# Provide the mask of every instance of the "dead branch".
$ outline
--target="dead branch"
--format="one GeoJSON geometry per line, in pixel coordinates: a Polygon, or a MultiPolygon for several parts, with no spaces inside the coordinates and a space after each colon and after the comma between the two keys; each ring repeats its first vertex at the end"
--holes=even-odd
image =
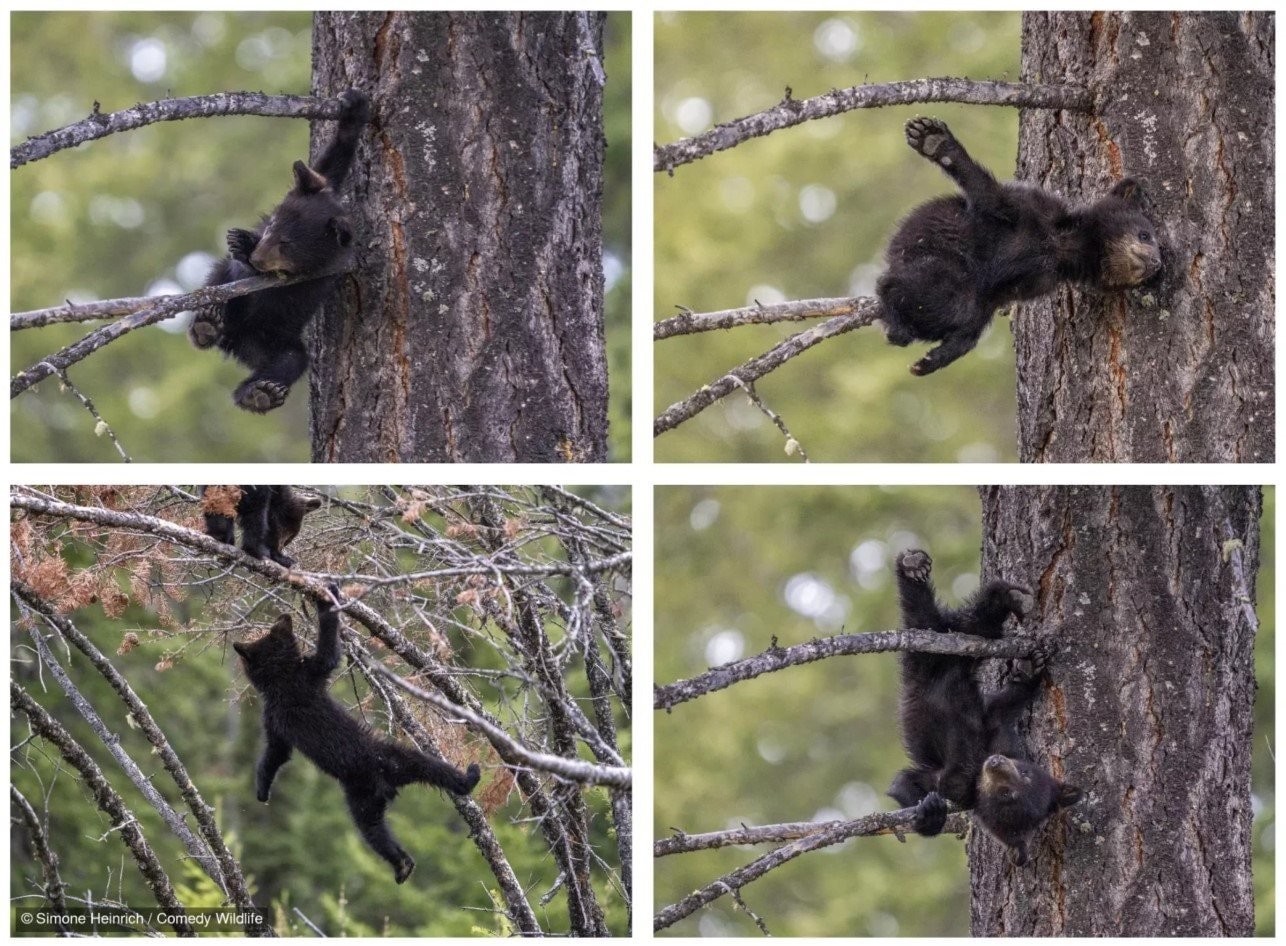
{"type": "Polygon", "coordinates": [[[204,287],[187,294],[155,297],[151,305],[95,330],[11,378],[11,400],[44,378],[65,369],[87,357],[95,351],[136,329],[175,317],[185,311],[209,306],[255,292],[342,274],[348,269],[336,268],[314,274],[283,279],[275,276],[259,276],[215,286],[204,287]]]}
{"type": "Polygon", "coordinates": [[[135,817],[89,755],[69,733],[15,681],[11,679],[11,707],[26,716],[34,733],[59,750],[64,759],[80,774],[81,780],[93,796],[98,806],[110,819],[112,826],[111,833],[117,834],[129,850],[146,882],[160,904],[176,917],[172,927],[179,936],[195,936],[187,921],[178,918],[184,916],[185,910],[175,893],[167,874],[148,844],[135,817]]]}
{"type": "Polygon", "coordinates": [[[563,779],[584,784],[598,784],[626,788],[632,784],[632,770],[627,767],[600,765],[532,751],[511,738],[499,727],[466,708],[456,705],[439,695],[415,686],[379,663],[370,667],[411,695],[438,708],[449,715],[467,722],[487,736],[493,746],[506,748],[506,762],[548,772],[563,779]]]}
{"type": "MultiPolygon", "coordinates": [[[[10,784],[11,801],[16,807],[28,833],[33,855],[41,867],[44,880],[43,891],[47,902],[57,915],[67,910],[65,894],[66,884],[62,879],[58,870],[59,859],[50,846],[46,828],[31,804],[15,785],[10,784]]],[[[67,934],[67,927],[60,921],[54,925],[59,934],[67,934]]]]}
{"type": "Polygon", "coordinates": [[[977,81],[959,78],[943,77],[853,87],[799,100],[792,99],[790,89],[779,104],[763,111],[718,125],[702,134],[654,149],[654,171],[672,173],[674,168],[736,146],[751,138],[758,137],[808,121],[840,114],[854,109],[934,102],[948,102],[1028,108],[1091,110],[1094,104],[1093,94],[1080,86],[977,81]]]}
{"type": "Polygon", "coordinates": [[[654,437],[674,428],[690,419],[738,387],[738,382],[750,384],[821,342],[870,324],[878,318],[881,308],[875,299],[863,298],[851,313],[834,317],[818,325],[785,339],[767,352],[752,359],[710,384],[705,386],[683,401],[673,404],[654,421],[654,437]]]}
{"type": "Polygon", "coordinates": [[[252,115],[292,118],[339,119],[342,107],[339,100],[293,95],[270,95],[259,92],[223,92],[208,95],[166,99],[140,104],[112,113],[101,114],[97,101],[86,119],[30,138],[11,149],[11,169],[48,157],[53,154],[108,135],[135,129],[154,123],[195,118],[234,115],[252,115]]]}
{"type": "MultiPolygon", "coordinates": [[[[69,618],[61,615],[30,586],[17,577],[11,577],[10,591],[19,601],[53,628],[70,644],[79,650],[108,682],[122,700],[140,731],[152,746],[163,767],[175,783],[217,865],[210,864],[200,856],[197,861],[237,908],[259,914],[239,864],[226,845],[213,810],[204,800],[183,763],[149,710],[117,668],[69,618]]],[[[252,924],[246,930],[251,935],[273,935],[271,926],[252,924]]]]}
{"type": "Polygon", "coordinates": [[[784,648],[777,646],[775,637],[772,647],[757,655],[712,669],[696,677],[654,688],[654,709],[668,711],[679,704],[763,674],[831,657],[899,651],[945,654],[977,658],[1023,658],[1031,655],[1036,642],[1026,638],[988,639],[970,635],[932,632],[920,630],[892,631],[835,635],[784,648]]]}
{"type": "Polygon", "coordinates": [[[118,317],[136,312],[155,304],[160,297],[156,296],[130,297],[81,303],[67,302],[61,306],[10,314],[11,331],[40,327],[55,324],[89,321],[118,317]]]}
{"type": "Polygon", "coordinates": [[[664,929],[724,895],[738,890],[772,870],[803,854],[839,843],[853,837],[884,833],[898,833],[895,829],[904,828],[913,821],[916,811],[915,807],[889,812],[878,813],[851,821],[835,823],[821,831],[807,835],[775,850],[697,890],[679,902],[666,907],[654,916],[654,932],[664,929]]]}
{"type": "Polygon", "coordinates": [[[680,315],[668,318],[654,324],[654,341],[680,336],[753,324],[769,324],[787,321],[795,321],[852,314],[876,302],[867,297],[840,297],[800,300],[764,305],[757,302],[752,306],[706,313],[696,313],[682,306],[680,315]]]}
{"type": "MultiPolygon", "coordinates": [[[[850,822],[828,821],[824,822],[798,822],[739,828],[717,832],[690,834],[676,830],[674,835],[654,841],[654,858],[677,854],[726,847],[790,841],[837,829],[850,822]]],[[[948,816],[943,833],[962,834],[968,826],[967,814],[953,810],[948,816]]],[[[867,832],[862,836],[898,834],[902,831],[902,825],[881,827],[867,832]]]]}

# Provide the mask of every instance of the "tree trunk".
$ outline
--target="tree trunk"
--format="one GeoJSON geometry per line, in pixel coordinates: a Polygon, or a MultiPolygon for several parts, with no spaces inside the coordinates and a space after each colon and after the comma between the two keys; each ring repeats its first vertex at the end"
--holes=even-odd
{"type": "MultiPolygon", "coordinates": [[[[313,462],[580,462],[606,459],[607,385],[603,314],[601,203],[603,153],[602,13],[361,13],[321,12],[313,20],[314,93],[331,95],[353,85],[370,92],[376,115],[359,151],[349,192],[361,248],[358,271],[343,294],[318,317],[311,343],[311,430],[313,462]]],[[[314,155],[333,130],[321,123],[314,132],[314,155]]]]}
{"type": "Polygon", "coordinates": [[[1168,238],[1165,276],[1158,287],[1113,294],[1064,289],[1049,298],[1021,306],[1014,323],[1017,354],[1020,459],[1026,462],[1272,462],[1274,458],[1274,19],[1272,13],[1024,13],[1021,70],[1025,81],[1085,84],[1097,94],[1094,113],[1034,109],[1021,112],[1018,177],[1080,201],[1095,199],[1123,176],[1139,178],[1156,205],[1155,221],[1168,238]]]}
{"type": "Polygon", "coordinates": [[[1047,824],[1027,868],[1011,867],[999,843],[975,830],[970,845],[973,935],[1040,936],[1249,936],[1253,934],[1250,773],[1255,682],[1252,648],[1256,627],[1254,586],[1259,560],[1260,489],[1254,487],[1000,487],[983,489],[984,579],[1003,578],[1032,586],[1038,603],[1027,629],[1057,646],[1050,683],[1034,707],[1027,743],[1034,754],[1053,774],[1087,790],[1088,797],[1047,824]]]}

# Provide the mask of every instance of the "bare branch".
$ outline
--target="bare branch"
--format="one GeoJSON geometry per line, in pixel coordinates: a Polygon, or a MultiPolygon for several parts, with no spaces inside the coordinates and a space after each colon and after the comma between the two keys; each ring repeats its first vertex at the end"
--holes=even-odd
{"type": "Polygon", "coordinates": [[[532,751],[511,738],[499,727],[468,709],[455,704],[438,694],[416,687],[381,664],[373,663],[371,667],[411,695],[438,708],[449,715],[467,722],[485,734],[493,746],[506,751],[508,764],[521,764],[541,771],[545,771],[567,780],[587,784],[599,784],[625,788],[632,784],[632,770],[627,767],[601,765],[532,751]]]}
{"type": "Polygon", "coordinates": [[[990,639],[964,634],[941,633],[921,630],[900,630],[879,632],[835,635],[784,648],[777,646],[775,637],[773,646],[760,654],[713,669],[693,678],[654,688],[654,709],[668,711],[676,705],[766,673],[831,657],[899,651],[945,654],[977,658],[1021,658],[1030,656],[1035,646],[1035,640],[1023,638],[990,639]]]}
{"type": "Polygon", "coordinates": [[[195,935],[184,917],[185,912],[164,869],[149,846],[135,817],[89,755],[60,723],[56,720],[15,681],[11,680],[11,708],[24,714],[35,733],[59,750],[65,760],[78,772],[83,783],[93,796],[98,806],[111,820],[113,833],[117,833],[134,858],[140,871],[160,906],[172,912],[174,931],[181,936],[195,935]]]}
{"type": "MultiPolygon", "coordinates": [[[[676,830],[672,836],[654,841],[654,858],[677,854],[726,847],[790,841],[837,829],[852,822],[835,821],[815,822],[786,823],[740,828],[717,832],[689,834],[676,830]]],[[[967,814],[953,810],[948,816],[944,833],[962,834],[968,824],[967,814]]],[[[863,834],[867,836],[898,834],[903,827],[899,825],[880,827],[863,834]]]]}
{"type": "Polygon", "coordinates": [[[765,305],[757,302],[752,306],[706,313],[697,313],[682,306],[680,315],[654,323],[654,341],[680,336],[753,324],[768,324],[787,321],[801,321],[813,318],[840,316],[856,312],[873,303],[872,299],[861,297],[841,297],[801,300],[765,305]]]}
{"type": "Polygon", "coordinates": [[[57,152],[116,133],[136,129],[153,123],[203,117],[234,115],[253,115],[294,118],[339,119],[342,106],[339,100],[293,95],[272,95],[256,92],[224,92],[201,96],[166,99],[137,105],[109,114],[100,114],[97,101],[89,118],[30,138],[11,149],[11,169],[45,158],[57,152]]]}
{"type": "MultiPolygon", "coordinates": [[[[62,880],[58,869],[59,859],[50,846],[47,832],[44,825],[31,804],[15,785],[10,784],[11,802],[16,806],[28,832],[33,856],[40,863],[44,880],[44,895],[51,908],[59,915],[67,909],[65,894],[67,884],[62,880]]],[[[60,921],[56,921],[55,927],[60,934],[67,934],[67,927],[60,921]]]]}
{"type": "Polygon", "coordinates": [[[63,370],[87,357],[95,351],[136,329],[174,317],[185,311],[221,303],[229,299],[260,291],[342,274],[348,268],[334,268],[313,274],[282,279],[275,276],[259,276],[215,286],[204,287],[187,294],[156,297],[153,305],[95,330],[78,340],[11,378],[11,399],[50,375],[63,370]]]}
{"type": "Polygon", "coordinates": [[[852,87],[801,100],[792,99],[790,89],[779,104],[763,111],[719,125],[702,134],[654,149],[654,171],[672,173],[674,168],[738,145],[750,138],[764,136],[774,131],[859,108],[874,108],[918,103],[943,102],[1033,108],[1092,110],[1094,102],[1091,92],[1080,86],[1016,83],[943,77],[852,87]]]}
{"type": "Polygon", "coordinates": [[[11,331],[47,326],[53,324],[99,320],[131,314],[154,305],[161,296],[130,297],[81,303],[68,302],[60,306],[11,314],[11,331]]]}
{"type": "Polygon", "coordinates": [[[879,813],[851,821],[834,823],[831,827],[803,837],[775,850],[699,889],[682,900],[663,909],[654,916],[654,932],[664,929],[724,895],[740,889],[770,871],[803,854],[839,843],[853,837],[885,833],[898,833],[895,829],[909,825],[915,816],[916,808],[907,808],[896,811],[879,813]]]}
{"type": "Polygon", "coordinates": [[[821,324],[789,337],[765,353],[754,358],[696,392],[688,398],[672,405],[654,421],[654,437],[674,428],[690,419],[738,387],[738,380],[743,383],[752,383],[820,342],[870,324],[878,318],[881,308],[876,300],[864,297],[852,313],[831,318],[821,324]]]}

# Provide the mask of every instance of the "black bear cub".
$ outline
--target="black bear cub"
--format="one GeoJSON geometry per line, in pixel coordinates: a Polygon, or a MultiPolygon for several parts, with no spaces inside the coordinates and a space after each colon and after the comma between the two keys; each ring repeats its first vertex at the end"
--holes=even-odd
{"type": "Polygon", "coordinates": [[[1002,184],[972,159],[944,123],[927,117],[909,120],[904,131],[911,148],[943,169],[962,190],[963,196],[942,197],[921,205],[903,221],[886,252],[887,269],[876,284],[887,340],[902,347],[915,340],[941,342],[909,369],[917,376],[937,371],[972,350],[998,307],[1051,293],[1060,283],[1073,282],[1106,291],[1138,286],[1160,273],[1161,259],[1155,228],[1144,212],[1148,201],[1139,182],[1126,178],[1117,183],[1105,197],[1086,207],[1072,208],[1059,198],[1033,186],[1015,182],[1002,184]]]}
{"type": "MultiPolygon", "coordinates": [[[[327,692],[329,676],[340,664],[339,620],[333,604],[320,604],[317,649],[305,658],[293,633],[290,615],[282,614],[266,635],[252,642],[232,644],[253,687],[262,695],[265,745],[256,768],[255,782],[258,801],[268,803],[274,777],[296,748],[322,771],[341,782],[352,818],[367,843],[393,867],[396,883],[401,884],[411,875],[416,863],[394,838],[385,820],[387,807],[402,787],[420,781],[462,795],[470,793],[480,779],[480,766],[474,762],[465,773],[437,758],[378,736],[347,713],[327,692]]],[[[331,594],[339,601],[338,589],[330,585],[331,594]]]]}
{"type": "MultiPolygon", "coordinates": [[[[928,837],[942,832],[947,812],[944,798],[963,808],[972,808],[978,821],[995,837],[1012,850],[1016,864],[1027,863],[1030,842],[1045,820],[1060,808],[1077,803],[1082,790],[1059,781],[1028,759],[1014,727],[1018,714],[1034,700],[1047,673],[1045,657],[1034,659],[1031,673],[1018,675],[999,691],[984,696],[974,677],[975,658],[908,652],[902,654],[901,724],[904,746],[913,764],[897,774],[887,793],[905,807],[918,807],[913,829],[928,837]]],[[[943,610],[938,606],[930,576],[932,563],[927,553],[915,549],[899,554],[896,567],[903,628],[968,634],[1000,639],[1007,615],[1022,617],[1033,603],[1029,590],[1003,582],[990,582],[964,608],[943,610]]]]}
{"type": "MultiPolygon", "coordinates": [[[[300,497],[287,485],[243,485],[235,488],[241,492],[235,502],[236,518],[242,529],[242,548],[247,554],[260,559],[271,559],[286,568],[291,568],[296,562],[282,551],[300,532],[304,516],[320,508],[323,501],[318,497],[300,497]]],[[[211,488],[202,485],[201,490],[206,534],[225,544],[235,545],[234,519],[219,510],[228,508],[226,496],[206,492],[211,488]]]]}
{"type": "MultiPolygon", "coordinates": [[[[205,283],[209,287],[268,273],[302,276],[353,260],[353,227],[337,194],[350,168],[362,128],[370,119],[370,99],[355,89],[342,94],[343,109],[334,139],[313,168],[298,160],[293,166],[295,186],[256,230],[231,229],[226,236],[230,256],[215,263],[205,283]]],[[[217,346],[254,372],[234,391],[234,403],[246,410],[262,414],[283,405],[291,387],[308,368],[308,356],[302,340],[303,330],[315,312],[340,285],[340,275],[248,294],[197,312],[188,335],[197,348],[217,346]]]]}

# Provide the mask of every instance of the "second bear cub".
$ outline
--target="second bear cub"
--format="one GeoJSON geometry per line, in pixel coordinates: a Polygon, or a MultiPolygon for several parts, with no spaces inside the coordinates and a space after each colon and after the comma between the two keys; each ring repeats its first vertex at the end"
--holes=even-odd
{"type": "MultiPolygon", "coordinates": [[[[984,695],[974,677],[975,658],[904,651],[902,658],[901,726],[905,748],[913,764],[897,774],[887,793],[905,807],[918,807],[913,829],[928,837],[942,832],[947,814],[945,799],[974,812],[977,821],[1011,850],[1018,865],[1027,863],[1031,839],[1051,814],[1080,800],[1082,790],[1057,780],[1029,759],[1014,727],[1018,715],[1034,700],[1047,673],[1044,657],[1033,660],[1032,673],[1015,676],[1000,691],[984,695]]],[[[1003,582],[989,582],[965,608],[943,610],[938,607],[931,579],[932,562],[927,553],[913,549],[898,556],[896,570],[904,629],[960,633],[1000,639],[1005,620],[1011,613],[1020,619],[1033,603],[1028,589],[1003,582]]]]}

